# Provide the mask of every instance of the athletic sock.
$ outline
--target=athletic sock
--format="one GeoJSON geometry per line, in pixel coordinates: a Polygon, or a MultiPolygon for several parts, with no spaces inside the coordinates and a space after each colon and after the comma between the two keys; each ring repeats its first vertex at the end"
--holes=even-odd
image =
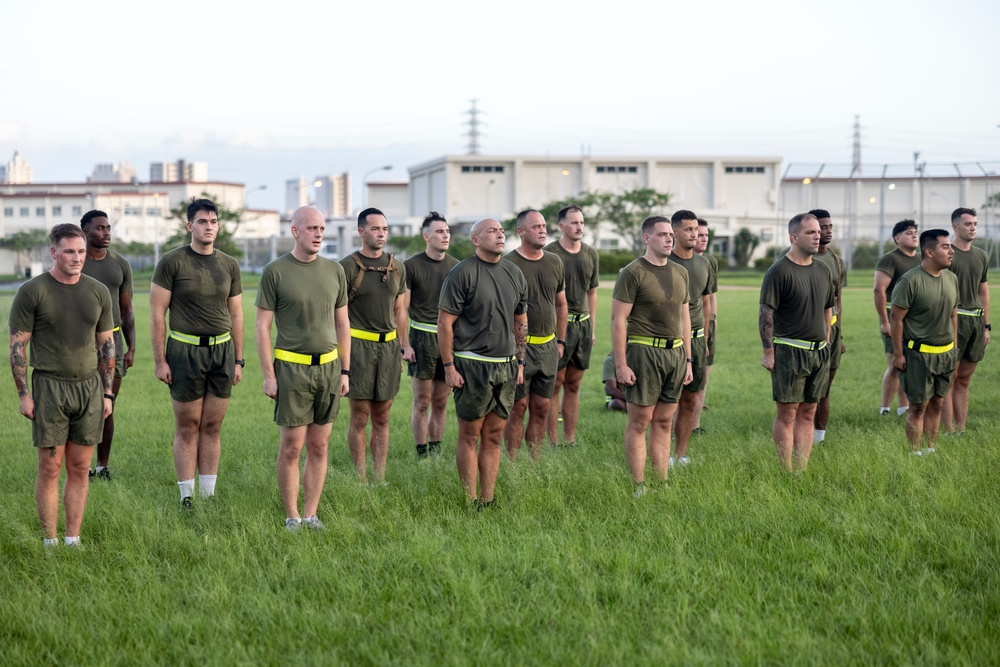
{"type": "Polygon", "coordinates": [[[817,429],[814,429],[814,443],[821,443],[825,438],[825,429],[821,430],[817,429]]]}
{"type": "Polygon", "coordinates": [[[65,536],[65,545],[69,546],[74,545],[80,545],[80,537],[78,536],[70,537],[72,536],[65,536]]]}
{"type": "Polygon", "coordinates": [[[58,546],[59,542],[58,538],[43,538],[43,545],[46,547],[53,547],[58,546]]]}
{"type": "Polygon", "coordinates": [[[880,409],[880,415],[886,414],[890,413],[891,409],[889,406],[882,406],[880,409]]]}
{"type": "Polygon", "coordinates": [[[179,481],[178,484],[180,491],[180,495],[181,499],[188,498],[192,497],[194,493],[194,487],[195,481],[193,478],[188,480],[179,481]]]}
{"type": "Polygon", "coordinates": [[[419,458],[425,458],[428,454],[428,444],[416,444],[416,451],[419,458]]]}
{"type": "Polygon", "coordinates": [[[204,475],[198,474],[199,488],[199,495],[203,498],[214,496],[217,477],[217,475],[204,475]]]}
{"type": "Polygon", "coordinates": [[[904,407],[897,408],[897,416],[901,416],[902,415],[908,411],[908,406],[904,407]]]}
{"type": "Polygon", "coordinates": [[[428,450],[429,454],[436,454],[440,453],[441,449],[441,441],[430,441],[428,444],[428,450]]]}
{"type": "Polygon", "coordinates": [[[96,468],[95,473],[99,473],[107,468],[105,467],[107,466],[96,466],[96,468]]]}

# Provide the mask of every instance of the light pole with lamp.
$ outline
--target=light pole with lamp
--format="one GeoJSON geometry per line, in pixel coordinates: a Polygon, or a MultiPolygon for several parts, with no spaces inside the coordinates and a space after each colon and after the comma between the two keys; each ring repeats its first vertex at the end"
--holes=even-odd
{"type": "Polygon", "coordinates": [[[368,204],[368,177],[373,174],[379,171],[388,171],[393,169],[393,165],[384,165],[384,166],[373,168],[364,173],[362,180],[362,186],[364,189],[364,195],[363,199],[364,205],[362,208],[367,208],[368,204]]]}

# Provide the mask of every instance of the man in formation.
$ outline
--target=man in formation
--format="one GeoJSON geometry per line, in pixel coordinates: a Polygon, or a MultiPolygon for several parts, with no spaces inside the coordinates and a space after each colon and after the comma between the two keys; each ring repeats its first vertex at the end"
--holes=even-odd
{"type": "Polygon", "coordinates": [[[830,272],[835,294],[835,302],[831,318],[830,343],[830,359],[829,382],[826,389],[817,406],[814,422],[814,444],[823,442],[830,413],[830,389],[840,365],[841,357],[845,349],[841,328],[842,310],[841,290],[846,284],[847,275],[844,270],[842,261],[830,247],[833,237],[833,223],[830,213],[823,209],[815,209],[809,212],[818,219],[820,227],[820,241],[819,250],[813,257],[813,261],[824,264],[830,272]]]}
{"type": "Polygon", "coordinates": [[[874,301],[887,362],[887,367],[882,380],[880,415],[890,414],[893,395],[897,395],[897,416],[907,412],[908,404],[905,393],[899,383],[898,374],[893,364],[893,349],[890,335],[889,306],[896,283],[905,273],[919,265],[921,260],[918,252],[919,236],[916,223],[912,220],[903,220],[893,225],[892,236],[896,248],[880,257],[876,265],[874,280],[874,301]]]}

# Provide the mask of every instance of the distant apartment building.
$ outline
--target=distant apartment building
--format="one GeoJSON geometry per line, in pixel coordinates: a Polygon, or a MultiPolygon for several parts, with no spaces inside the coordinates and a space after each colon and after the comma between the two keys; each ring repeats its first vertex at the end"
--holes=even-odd
{"type": "Polygon", "coordinates": [[[299,176],[298,178],[286,180],[285,195],[285,202],[284,217],[290,217],[292,213],[300,207],[309,205],[309,184],[304,176],[299,176]]]}
{"type": "Polygon", "coordinates": [[[131,163],[127,161],[126,162],[97,164],[87,181],[91,183],[130,183],[137,179],[137,173],[131,163]]]}
{"type": "Polygon", "coordinates": [[[30,184],[33,180],[33,170],[30,164],[21,157],[17,151],[15,151],[11,160],[5,164],[0,164],[0,184],[30,184]]]}
{"type": "Polygon", "coordinates": [[[175,162],[155,162],[150,164],[150,183],[208,182],[208,173],[207,162],[190,162],[180,159],[175,162]]]}
{"type": "Polygon", "coordinates": [[[313,180],[314,196],[314,206],[328,218],[349,217],[352,211],[351,204],[351,182],[349,173],[345,172],[338,175],[330,175],[318,176],[313,180]]]}

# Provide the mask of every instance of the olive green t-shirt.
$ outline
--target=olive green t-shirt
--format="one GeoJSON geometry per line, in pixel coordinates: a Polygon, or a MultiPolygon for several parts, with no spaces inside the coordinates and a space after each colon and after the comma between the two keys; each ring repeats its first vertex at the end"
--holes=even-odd
{"type": "Polygon", "coordinates": [[[9,316],[9,330],[30,332],[29,353],[29,365],[36,370],[66,378],[77,379],[91,376],[97,370],[97,351],[96,334],[113,330],[113,323],[111,298],[106,286],[84,274],[76,284],[68,285],[58,281],[47,271],[24,283],[15,294],[9,316]]]}
{"type": "Polygon", "coordinates": [[[430,324],[436,324],[438,320],[438,307],[441,287],[448,272],[458,264],[459,260],[447,254],[442,260],[435,260],[428,256],[425,251],[409,258],[405,262],[407,287],[410,291],[410,304],[408,314],[412,321],[430,324]]]}
{"type": "MultiPolygon", "coordinates": [[[[718,260],[715,255],[705,253],[701,255],[710,262],[712,269],[712,286],[711,290],[713,294],[718,293],[718,279],[719,269],[718,260]]],[[[711,321],[716,321],[717,317],[717,313],[713,311],[711,315],[711,321]]]]}
{"type": "Polygon", "coordinates": [[[277,328],[276,348],[304,354],[323,354],[337,348],[334,312],[347,304],[347,292],[345,275],[340,263],[318,256],[312,262],[302,262],[289,253],[266,265],[261,275],[256,301],[256,306],[273,312],[277,328]]]}
{"type": "Polygon", "coordinates": [[[162,256],[154,271],[152,282],[171,292],[169,307],[169,325],[172,331],[201,336],[219,335],[231,331],[232,323],[227,300],[242,293],[241,277],[239,264],[234,258],[218,250],[209,255],[197,254],[190,246],[184,246],[162,256]]]}
{"type": "Polygon", "coordinates": [[[958,306],[959,298],[958,281],[955,274],[945,270],[937,277],[931,275],[919,265],[900,277],[893,292],[892,305],[908,310],[903,322],[903,333],[905,338],[934,346],[945,345],[955,340],[955,333],[952,328],[952,310],[958,306]]]}
{"type": "Polygon", "coordinates": [[[694,252],[690,259],[684,259],[675,254],[671,254],[670,261],[686,269],[689,277],[689,310],[692,329],[700,329],[705,327],[703,296],[712,294],[711,281],[711,266],[708,260],[694,252]]]}
{"type": "Polygon", "coordinates": [[[528,293],[528,334],[535,336],[547,336],[556,333],[556,314],[555,301],[558,293],[565,291],[564,269],[561,261],[556,254],[543,251],[543,256],[537,260],[527,259],[515,250],[506,255],[506,259],[514,264],[521,270],[527,283],[528,293]]]}
{"type": "MultiPolygon", "coordinates": [[[[353,300],[348,306],[348,310],[351,327],[371,332],[386,333],[396,329],[394,314],[395,299],[406,292],[406,270],[402,262],[394,259],[393,264],[399,269],[385,272],[367,270],[353,300]]],[[[383,252],[378,258],[369,258],[355,252],[340,260],[345,276],[349,292],[356,277],[361,270],[354,258],[358,257],[365,267],[389,267],[390,253],[383,252]]]]}
{"type": "Polygon", "coordinates": [[[475,255],[460,262],[446,277],[440,293],[439,309],[458,317],[453,327],[453,347],[455,351],[467,351],[487,356],[498,357],[512,356],[517,352],[513,331],[513,317],[527,311],[528,286],[520,268],[503,258],[497,263],[488,263],[475,255]]]}
{"type": "MultiPolygon", "coordinates": [[[[826,265],[831,273],[836,296],[840,296],[842,288],[846,285],[846,275],[844,271],[842,262],[832,249],[828,248],[813,255],[813,261],[826,265]]],[[[840,311],[835,301],[833,309],[833,315],[839,315],[840,311]]]]}
{"type": "Polygon", "coordinates": [[[599,287],[599,255],[591,246],[581,243],[581,249],[576,253],[568,252],[557,240],[545,246],[544,251],[555,253],[563,262],[568,312],[574,314],[589,314],[589,301],[587,297],[589,290],[599,287]]]}
{"type": "Polygon", "coordinates": [[[130,264],[123,257],[109,249],[104,259],[100,260],[87,257],[83,267],[83,273],[99,281],[108,288],[112,301],[114,327],[119,327],[122,321],[120,309],[120,294],[133,294],[132,270],[130,264]]]}
{"type": "Polygon", "coordinates": [[[887,305],[891,302],[894,287],[902,275],[919,265],[921,261],[921,257],[919,251],[915,253],[912,257],[908,256],[897,248],[881,256],[876,265],[876,271],[880,271],[886,274],[890,277],[890,282],[886,289],[886,295],[887,305]]]}
{"type": "Polygon", "coordinates": [[[965,309],[977,309],[983,307],[979,292],[979,284],[988,282],[988,256],[981,248],[971,247],[969,251],[962,251],[953,245],[954,254],[952,263],[949,270],[955,274],[958,279],[959,299],[959,307],[965,309]]]}
{"type": "Polygon", "coordinates": [[[687,271],[671,260],[663,267],[653,265],[641,256],[620,271],[613,290],[613,298],[633,305],[627,321],[626,334],[677,339],[682,338],[681,307],[689,303],[689,279],[687,271]]]}
{"type": "Polygon", "coordinates": [[[769,306],[774,309],[774,336],[791,338],[815,342],[826,341],[827,335],[824,310],[833,307],[835,300],[832,277],[826,265],[814,261],[805,266],[795,263],[786,256],[782,256],[766,272],[760,291],[760,304],[769,306]]]}

